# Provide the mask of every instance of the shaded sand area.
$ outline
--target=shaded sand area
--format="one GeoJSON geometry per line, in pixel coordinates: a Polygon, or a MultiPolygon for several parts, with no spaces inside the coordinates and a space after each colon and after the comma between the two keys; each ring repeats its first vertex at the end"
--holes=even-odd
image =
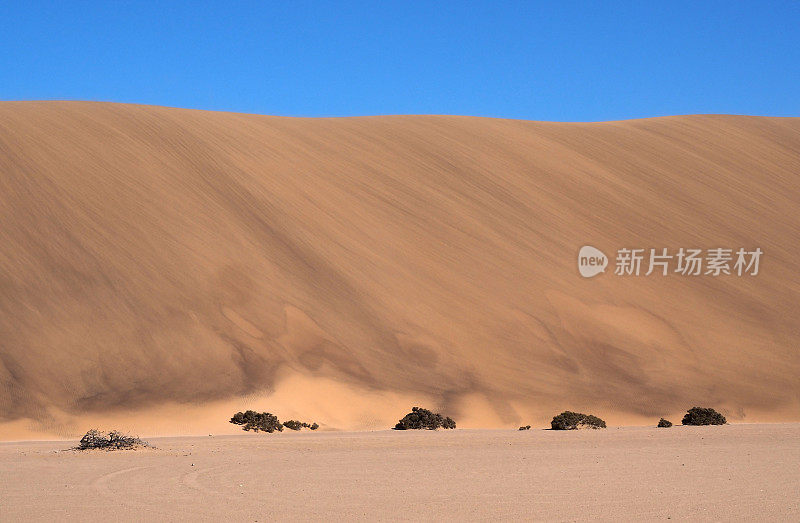
{"type": "Polygon", "coordinates": [[[700,405],[712,405],[733,422],[800,422],[800,278],[800,118],[697,115],[602,123],[556,123],[445,116],[390,116],[347,118],[288,118],[107,103],[0,101],[0,440],[76,437],[98,421],[126,419],[126,431],[162,435],[218,433],[233,412],[251,406],[345,430],[377,429],[393,425],[410,406],[421,404],[454,417],[464,428],[495,428],[544,423],[565,408],[596,413],[613,425],[643,424],[700,405]],[[578,248],[589,243],[612,257],[619,248],[760,248],[764,253],[758,276],[615,276],[610,272],[585,281],[576,270],[578,248]],[[214,407],[223,413],[206,423],[197,421],[214,407]],[[155,414],[174,405],[174,416],[155,414]]]}
{"type": "Polygon", "coordinates": [[[263,521],[294,518],[318,520],[337,518],[371,520],[394,519],[499,519],[588,520],[593,519],[798,520],[799,516],[800,469],[800,424],[747,424],[716,427],[676,427],[669,429],[630,427],[593,431],[458,430],[450,432],[343,432],[168,438],[151,440],[159,449],[111,452],[58,452],[70,445],[64,442],[0,443],[0,520],[218,520],[263,521]]]}

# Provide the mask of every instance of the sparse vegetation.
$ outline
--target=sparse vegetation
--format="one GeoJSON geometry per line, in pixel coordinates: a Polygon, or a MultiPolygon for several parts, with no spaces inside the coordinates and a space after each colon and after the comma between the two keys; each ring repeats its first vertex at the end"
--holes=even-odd
{"type": "Polygon", "coordinates": [[[276,431],[282,432],[284,427],[296,431],[306,428],[313,430],[317,430],[320,426],[315,422],[310,424],[305,422],[301,422],[296,420],[291,420],[281,423],[277,416],[268,412],[259,413],[252,410],[248,410],[244,412],[238,412],[230,419],[230,423],[242,426],[243,430],[257,432],[261,431],[271,433],[276,431]]]}
{"type": "Polygon", "coordinates": [[[283,426],[291,430],[298,431],[302,428],[303,424],[301,422],[294,420],[288,420],[290,421],[283,422],[283,426]]]}
{"type": "Polygon", "coordinates": [[[518,430],[522,431],[525,430],[530,430],[531,428],[530,424],[525,426],[520,426],[518,430]]]}
{"type": "Polygon", "coordinates": [[[81,439],[76,449],[81,450],[97,449],[114,450],[131,449],[141,447],[149,447],[148,443],[134,436],[130,436],[118,431],[114,430],[107,432],[103,432],[96,429],[90,429],[81,439]]]}
{"type": "Polygon", "coordinates": [[[439,428],[448,429],[455,429],[456,425],[455,421],[449,417],[444,417],[440,414],[431,412],[432,411],[419,407],[413,407],[411,412],[401,419],[394,428],[396,430],[408,430],[412,429],[417,430],[424,429],[431,430],[435,430],[439,428]]]}
{"type": "Polygon", "coordinates": [[[661,418],[658,423],[657,426],[659,428],[669,428],[673,426],[673,423],[668,420],[661,418]]]}
{"type": "Polygon", "coordinates": [[[262,431],[270,433],[277,431],[282,433],[283,426],[276,416],[268,412],[258,413],[251,410],[244,412],[238,412],[230,419],[230,423],[242,426],[243,430],[257,432],[262,431]]]}
{"type": "Polygon", "coordinates": [[[726,418],[712,408],[693,407],[687,411],[682,420],[682,425],[723,425],[727,423],[726,418]]]}
{"type": "Polygon", "coordinates": [[[320,426],[316,423],[308,424],[308,423],[295,420],[290,420],[283,423],[283,426],[291,430],[298,431],[303,428],[307,428],[311,430],[316,430],[320,426]]]}
{"type": "Polygon", "coordinates": [[[565,411],[553,418],[551,424],[552,430],[572,430],[580,428],[591,428],[593,429],[606,428],[606,422],[596,416],[573,412],[569,411],[565,411]]]}

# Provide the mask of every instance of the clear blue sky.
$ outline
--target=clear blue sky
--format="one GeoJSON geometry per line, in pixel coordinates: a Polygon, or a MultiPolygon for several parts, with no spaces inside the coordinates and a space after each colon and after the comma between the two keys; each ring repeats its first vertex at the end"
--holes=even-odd
{"type": "Polygon", "coordinates": [[[379,0],[360,2],[116,2],[74,1],[7,1],[0,4],[0,100],[71,99],[126,102],[280,115],[323,116],[378,114],[458,114],[558,121],[590,121],[692,113],[723,113],[800,116],[800,2],[741,1],[521,2],[386,2],[379,0]]]}

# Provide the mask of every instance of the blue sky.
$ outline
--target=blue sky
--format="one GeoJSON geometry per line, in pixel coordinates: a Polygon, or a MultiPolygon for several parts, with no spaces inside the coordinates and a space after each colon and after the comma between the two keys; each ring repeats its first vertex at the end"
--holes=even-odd
{"type": "Polygon", "coordinates": [[[112,101],[292,116],[335,116],[377,114],[459,114],[556,121],[595,121],[690,113],[722,113],[800,116],[800,2],[647,2],[386,2],[373,0],[366,2],[90,2],[3,2],[0,6],[0,100],[67,99],[112,101]]]}

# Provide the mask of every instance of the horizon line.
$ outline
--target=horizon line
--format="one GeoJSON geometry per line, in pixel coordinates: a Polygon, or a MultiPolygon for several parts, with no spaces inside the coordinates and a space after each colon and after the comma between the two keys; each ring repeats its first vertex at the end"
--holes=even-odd
{"type": "Polygon", "coordinates": [[[435,117],[458,118],[478,118],[527,122],[577,124],[609,123],[682,117],[737,117],[760,118],[781,118],[785,119],[800,118],[800,115],[776,115],[733,113],[685,113],[667,114],[607,120],[542,120],[513,117],[443,113],[381,113],[350,115],[295,115],[258,113],[235,110],[211,109],[166,105],[151,103],[61,98],[49,98],[45,99],[6,99],[0,100],[0,104],[13,103],[76,103],[133,106],[169,109],[233,114],[281,118],[308,119],[335,119],[358,118],[397,117],[435,117]]]}

